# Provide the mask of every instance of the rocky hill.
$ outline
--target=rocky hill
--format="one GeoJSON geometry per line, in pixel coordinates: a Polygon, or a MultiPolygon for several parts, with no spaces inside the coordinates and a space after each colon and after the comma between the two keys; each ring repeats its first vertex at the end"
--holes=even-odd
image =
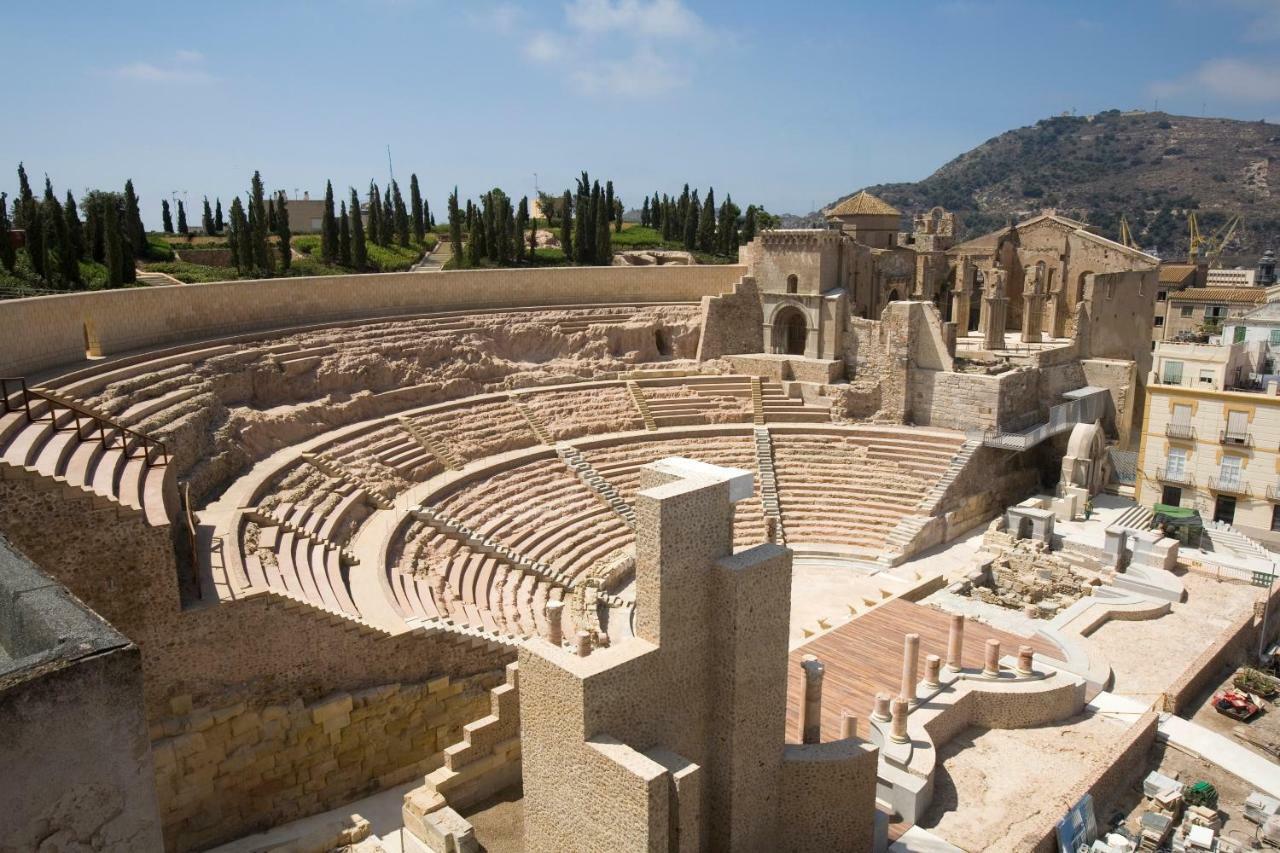
{"type": "Polygon", "coordinates": [[[1158,112],[1122,112],[1114,110],[1087,117],[1059,116],[1002,134],[957,157],[920,182],[875,185],[866,189],[910,214],[938,204],[959,214],[963,236],[972,236],[1005,224],[1008,220],[1047,207],[1090,223],[1100,233],[1116,239],[1121,215],[1126,216],[1141,248],[1153,248],[1169,259],[1187,252],[1186,211],[1196,209],[1202,232],[1213,232],[1232,214],[1241,213],[1244,223],[1223,257],[1251,262],[1263,249],[1280,247],[1280,126],[1261,122],[1179,116],[1158,112]]]}

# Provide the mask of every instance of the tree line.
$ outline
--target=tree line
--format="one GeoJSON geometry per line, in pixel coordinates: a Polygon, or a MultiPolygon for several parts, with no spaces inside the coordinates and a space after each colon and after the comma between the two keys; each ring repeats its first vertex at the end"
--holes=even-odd
{"type": "Polygon", "coordinates": [[[778,219],[755,205],[748,205],[744,213],[733,201],[731,195],[726,195],[720,206],[716,208],[714,188],[709,188],[705,200],[700,201],[698,189],[691,190],[687,182],[678,196],[660,195],[655,191],[652,196],[645,198],[640,211],[640,225],[660,231],[664,241],[681,242],[687,252],[699,251],[724,256],[735,256],[740,244],[752,242],[759,230],[776,226],[778,219]]]}
{"type": "Polygon", "coordinates": [[[11,275],[18,269],[17,239],[13,232],[21,232],[30,271],[54,289],[81,290],[88,286],[81,263],[97,263],[106,268],[106,287],[115,288],[134,282],[136,259],[148,257],[150,250],[140,212],[140,202],[131,180],[126,181],[123,192],[89,191],[78,204],[70,190],[60,199],[46,174],[43,197],[36,198],[23,165],[18,165],[19,192],[10,209],[6,194],[0,193],[0,266],[11,275]]]}

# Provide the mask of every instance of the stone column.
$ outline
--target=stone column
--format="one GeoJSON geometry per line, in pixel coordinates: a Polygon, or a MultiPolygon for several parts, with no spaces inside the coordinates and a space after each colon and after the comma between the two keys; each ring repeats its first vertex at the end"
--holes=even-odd
{"type": "Polygon", "coordinates": [[[802,725],[802,743],[813,744],[821,743],[821,701],[824,666],[814,655],[805,655],[801,664],[804,674],[805,688],[802,725]]]}
{"type": "Polygon", "coordinates": [[[918,634],[912,633],[904,636],[902,677],[900,695],[912,705],[916,704],[917,692],[919,650],[920,638],[918,634]]]}
{"type": "Polygon", "coordinates": [[[1030,292],[1024,292],[1024,300],[1023,321],[1020,340],[1024,343],[1037,343],[1042,341],[1042,316],[1045,297],[1039,286],[1038,282],[1035,290],[1030,292]]]}
{"type": "Polygon", "coordinates": [[[938,655],[932,654],[927,656],[926,661],[926,670],[925,683],[928,688],[933,689],[938,689],[941,685],[940,676],[942,660],[938,655]]]}
{"type": "Polygon", "coordinates": [[[590,637],[590,633],[584,630],[579,630],[576,634],[575,640],[576,654],[580,657],[585,657],[589,655],[591,650],[590,637]]]}
{"type": "Polygon", "coordinates": [[[881,692],[876,695],[874,707],[871,718],[879,722],[887,722],[890,718],[890,696],[886,693],[881,692]]]}
{"type": "Polygon", "coordinates": [[[892,701],[892,719],[890,739],[896,743],[906,743],[909,739],[907,733],[907,719],[909,710],[908,701],[903,697],[898,697],[892,701]]]}
{"type": "Polygon", "coordinates": [[[980,326],[985,350],[1001,350],[1005,348],[1004,334],[1007,321],[1008,300],[1005,294],[1003,279],[1003,271],[994,269],[987,272],[988,282],[984,290],[980,326]]]}
{"type": "Polygon", "coordinates": [[[961,614],[953,614],[951,618],[947,654],[947,669],[957,673],[962,667],[963,635],[965,620],[965,616],[961,614]]]}
{"type": "Polygon", "coordinates": [[[1028,676],[1033,674],[1033,648],[1028,645],[1023,645],[1019,647],[1017,671],[1019,675],[1028,676]]]}
{"type": "Polygon", "coordinates": [[[1000,642],[996,639],[989,639],[986,644],[985,667],[984,665],[983,675],[990,678],[998,677],[1000,669],[999,658],[1000,660],[1000,642]]]}
{"type": "Polygon", "coordinates": [[[548,642],[554,646],[561,647],[563,643],[563,614],[564,602],[553,600],[547,603],[544,610],[548,623],[548,642]]]}
{"type": "Polygon", "coordinates": [[[841,737],[845,740],[856,738],[858,730],[857,717],[845,710],[842,714],[842,720],[841,737]]]}
{"type": "MultiPolygon", "coordinates": [[[[952,322],[956,324],[957,335],[962,337],[968,333],[969,315],[971,308],[971,294],[966,290],[958,289],[952,292],[952,322]]],[[[959,279],[956,286],[959,287],[959,279]]]]}

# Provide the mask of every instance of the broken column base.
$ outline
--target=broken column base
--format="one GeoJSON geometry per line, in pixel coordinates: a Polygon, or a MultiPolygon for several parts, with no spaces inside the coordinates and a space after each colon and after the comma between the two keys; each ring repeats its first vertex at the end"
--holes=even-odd
{"type": "Polygon", "coordinates": [[[474,829],[468,821],[447,805],[443,796],[426,788],[418,788],[406,795],[402,811],[405,831],[403,835],[406,853],[479,853],[479,845],[475,837],[474,829]]]}

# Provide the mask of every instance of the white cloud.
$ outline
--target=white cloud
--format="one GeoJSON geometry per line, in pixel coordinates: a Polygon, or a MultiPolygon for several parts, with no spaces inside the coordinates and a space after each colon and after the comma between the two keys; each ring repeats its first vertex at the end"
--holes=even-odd
{"type": "Polygon", "coordinates": [[[1154,83],[1150,88],[1156,97],[1171,97],[1189,93],[1215,96],[1230,100],[1260,103],[1280,103],[1280,65],[1227,58],[1206,61],[1195,71],[1186,77],[1179,79],[1154,83]]]}
{"type": "Polygon", "coordinates": [[[692,38],[705,33],[705,28],[700,18],[679,0],[572,0],[564,9],[569,26],[584,33],[597,34],[613,31],[621,31],[650,37],[671,38],[692,38]]]}
{"type": "Polygon", "coordinates": [[[501,2],[478,10],[472,10],[469,15],[473,24],[506,35],[510,35],[517,32],[523,23],[525,16],[523,9],[511,2],[501,2]]]}
{"type": "Polygon", "coordinates": [[[625,61],[609,60],[577,68],[569,75],[576,89],[587,95],[637,98],[655,96],[684,85],[688,81],[673,65],[650,48],[642,45],[625,61]]]}
{"type": "Polygon", "coordinates": [[[540,31],[533,34],[523,48],[524,55],[530,60],[540,63],[550,63],[555,62],[563,58],[565,54],[565,44],[560,37],[553,33],[545,31],[540,31]]]}
{"type": "Polygon", "coordinates": [[[109,70],[106,74],[120,79],[150,83],[170,84],[181,83],[206,83],[214,81],[215,77],[202,67],[204,60],[204,54],[193,50],[177,50],[171,60],[164,62],[154,62],[143,60],[136,60],[109,70]]]}

